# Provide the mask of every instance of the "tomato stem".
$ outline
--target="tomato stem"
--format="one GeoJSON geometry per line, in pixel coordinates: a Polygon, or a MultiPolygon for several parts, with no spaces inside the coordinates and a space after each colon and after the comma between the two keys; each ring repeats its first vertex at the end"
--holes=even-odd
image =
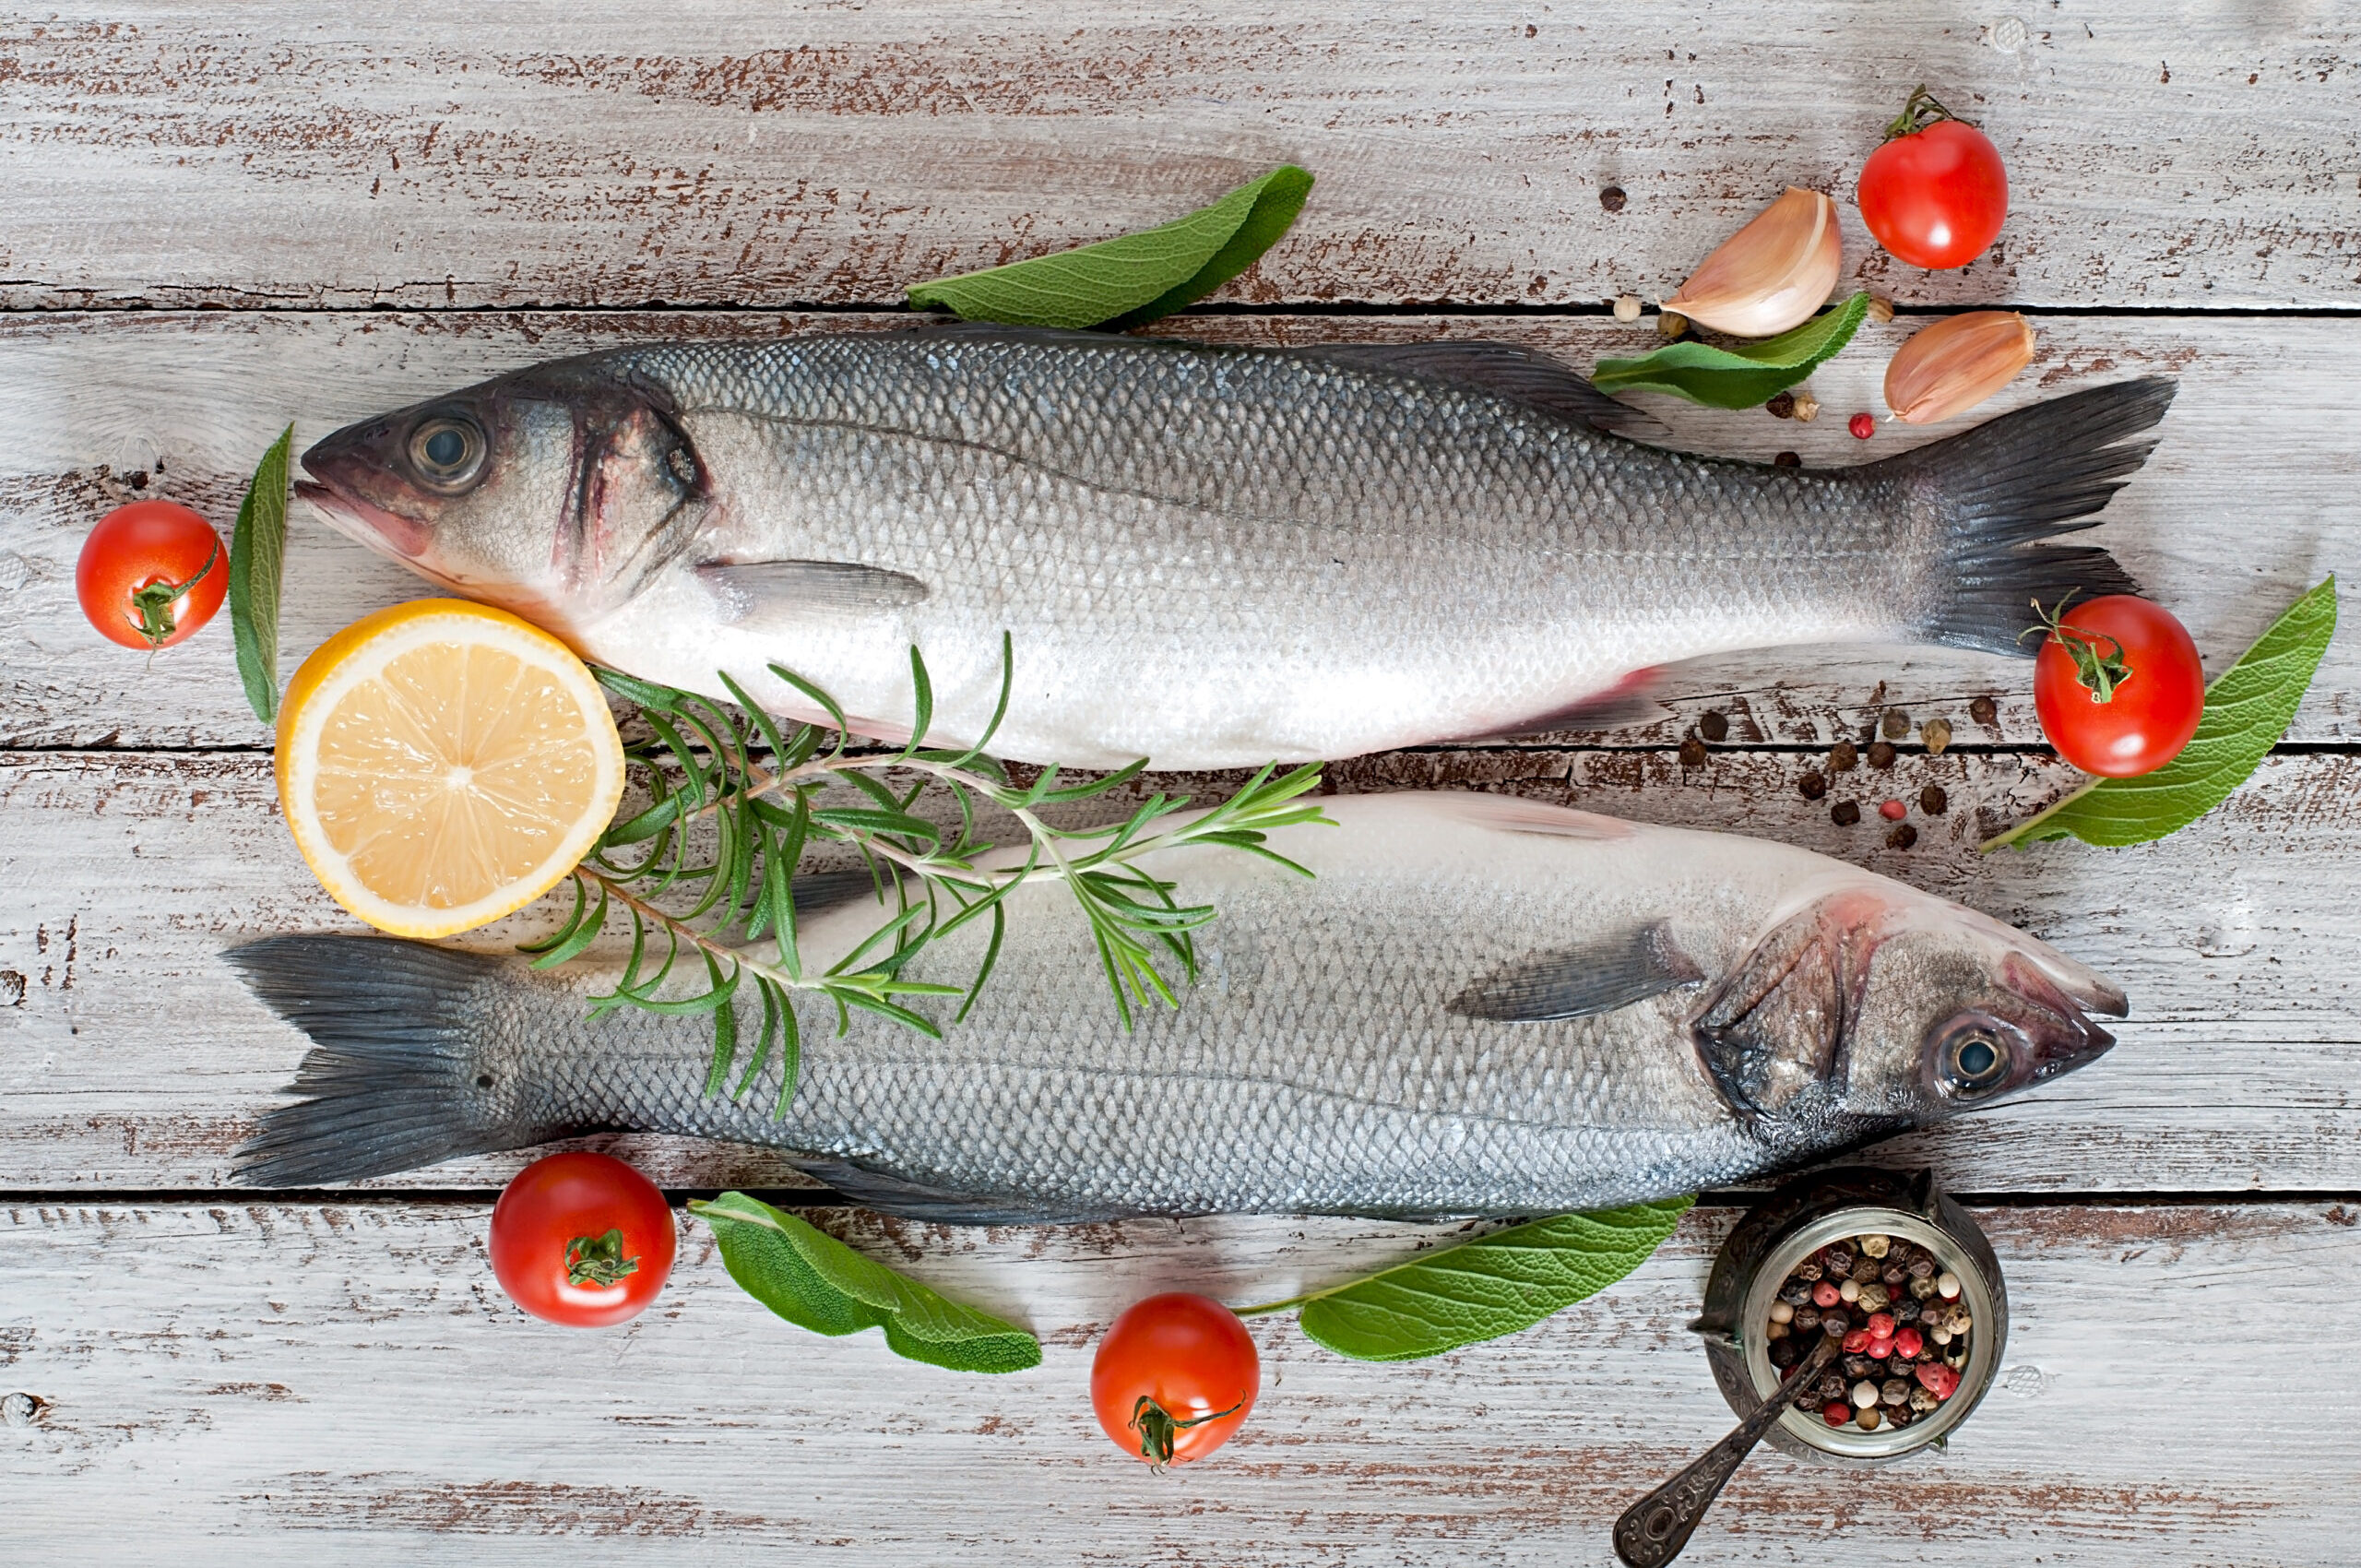
{"type": "Polygon", "coordinates": [[[1227,1409],[1187,1420],[1177,1420],[1148,1395],[1139,1397],[1128,1425],[1141,1433],[1141,1456],[1149,1461],[1153,1471],[1161,1474],[1173,1461],[1176,1436],[1180,1431],[1232,1415],[1245,1404],[1243,1398],[1227,1409]]]}
{"type": "Polygon", "coordinates": [[[638,1271],[639,1258],[623,1256],[623,1235],[618,1227],[599,1237],[576,1236],[568,1241],[564,1254],[569,1283],[577,1286],[614,1287],[625,1277],[638,1271]]]}
{"type": "Polygon", "coordinates": [[[220,543],[217,535],[205,563],[196,573],[184,582],[151,581],[132,591],[129,600],[137,612],[135,627],[148,643],[151,653],[178,629],[171,608],[210,572],[219,556],[220,543]]]}
{"type": "Polygon", "coordinates": [[[2090,692],[2093,704],[2110,704],[2118,687],[2132,675],[2120,641],[2111,636],[2104,636],[2111,651],[2100,652],[2098,636],[2062,624],[2062,616],[2074,593],[2070,589],[2051,611],[2045,611],[2036,598],[2031,604],[2043,624],[2022,634],[2021,637],[2043,632],[2046,640],[2055,639],[2076,664],[2078,682],[2090,692]]]}
{"type": "Polygon", "coordinates": [[[1915,88],[1902,113],[1888,125],[1883,140],[1890,141],[1916,134],[1942,120],[1952,120],[1973,126],[1975,123],[1954,113],[1930,94],[1923,83],[1915,88]]]}

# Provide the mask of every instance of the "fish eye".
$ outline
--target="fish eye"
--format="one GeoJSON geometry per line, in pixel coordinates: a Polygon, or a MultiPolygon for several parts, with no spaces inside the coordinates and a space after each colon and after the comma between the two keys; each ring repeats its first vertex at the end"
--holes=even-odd
{"type": "Polygon", "coordinates": [[[2009,1044],[1998,1032],[1979,1023],[1951,1032],[1941,1046],[1940,1070],[1944,1086],[1961,1098],[1975,1098],[1991,1092],[2009,1079],[2011,1053],[2009,1044]]]}
{"type": "Polygon", "coordinates": [[[440,414],[422,421],[411,431],[407,448],[411,468],[429,487],[452,493],[469,488],[480,479],[487,446],[481,428],[471,420],[453,414],[440,414]]]}

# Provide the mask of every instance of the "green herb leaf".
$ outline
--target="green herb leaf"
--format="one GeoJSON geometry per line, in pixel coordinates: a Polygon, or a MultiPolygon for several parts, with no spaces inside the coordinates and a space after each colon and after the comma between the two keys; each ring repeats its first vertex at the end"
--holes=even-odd
{"type": "Polygon", "coordinates": [[[1637,389],[1669,393],[1713,408],[1738,409],[1754,407],[1805,379],[1816,366],[1836,354],[1849,342],[1867,315],[1870,296],[1864,291],[1783,335],[1727,350],[1692,339],[1678,341],[1638,359],[1605,359],[1597,362],[1591,382],[1601,393],[1613,394],[1637,389]]]}
{"type": "Polygon", "coordinates": [[[2248,778],[2286,731],[2325,654],[2337,620],[2332,575],[2293,604],[2233,666],[2209,685],[2200,724],[2185,749],[2163,768],[2139,778],[2094,779],[2040,814],[1982,845],[1984,850],[2071,836],[2101,847],[2118,847],[2159,839],[2210,812],[2248,778]]]}
{"type": "Polygon", "coordinates": [[[1418,1360],[1522,1330],[1625,1277],[1653,1253],[1695,1201],[1685,1197],[1609,1210],[1557,1217],[1508,1228],[1425,1253],[1348,1284],[1287,1301],[1241,1309],[1241,1316],[1301,1305],[1300,1325],[1311,1338],[1335,1352],[1366,1361],[1418,1360]]]}
{"type": "Polygon", "coordinates": [[[1314,181],[1309,172],[1291,165],[1280,167],[1204,208],[1157,228],[1067,251],[913,286],[908,294],[913,307],[948,309],[964,319],[1050,327],[1124,329],[1173,313],[1205,296],[1247,268],[1287,231],[1301,208],[1314,181]]]}
{"type": "Polygon", "coordinates": [[[775,1313],[800,1326],[834,1337],[882,1326],[888,1347],[908,1359],[960,1371],[1000,1373],[1026,1370],[1041,1363],[1040,1348],[1032,1335],[1003,1321],[955,1303],[851,1249],[802,1220],[740,1193],[729,1191],[711,1202],[693,1201],[688,1206],[711,1225],[726,1267],[735,1281],[775,1313]]]}
{"type": "Polygon", "coordinates": [[[279,698],[277,660],[292,427],[291,422],[263,457],[255,472],[238,515],[232,537],[228,586],[236,662],[244,690],[255,714],[266,724],[275,723],[279,698]]]}

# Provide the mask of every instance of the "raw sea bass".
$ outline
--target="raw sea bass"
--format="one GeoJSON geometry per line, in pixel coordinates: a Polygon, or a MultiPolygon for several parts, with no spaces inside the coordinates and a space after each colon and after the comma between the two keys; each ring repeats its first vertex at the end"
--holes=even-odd
{"type": "Polygon", "coordinates": [[[532,368],[344,429],[306,452],[304,493],[339,529],[455,591],[506,606],[554,631],[592,661],[719,698],[724,668],[767,707],[811,720],[822,716],[766,668],[777,662],[835,695],[861,731],[895,741],[913,719],[908,647],[919,646],[933,676],[937,739],[972,743],[994,710],[1003,632],[1014,639],[1015,688],[994,753],[1039,763],[1202,768],[1347,756],[1380,749],[1604,719],[1598,698],[1644,669],[1721,650],[1797,644],[1922,641],[2019,653],[2033,600],[2128,590],[2129,579],[2102,550],[2029,545],[2084,526],[2145,456],[2173,386],[2139,380],[2071,394],[1887,461],[1821,472],[1672,454],[1613,434],[1645,420],[1542,354],[1492,343],[1264,350],[990,327],[627,349],[532,368]]]}
{"type": "MultiPolygon", "coordinates": [[[[1132,1034],[1120,1027],[1085,922],[1062,887],[1035,884],[1014,894],[1005,950],[972,1013],[938,1040],[858,1012],[841,1039],[825,1004],[804,1008],[801,1083],[776,1121],[777,1071],[742,1104],[706,1094],[711,1021],[621,1013],[590,1022],[583,997],[614,977],[536,975],[520,961],[380,938],[274,936],[231,954],[257,994],[314,1040],[294,1088],[306,1099],[269,1110],[240,1168],[247,1183],[290,1187],[383,1173],[599,1128],[646,1129],[771,1146],[858,1202],[909,1216],[973,1221],[1224,1212],[1496,1216],[1577,1210],[1681,1194],[1762,1173],[1985,1104],[2092,1060],[2113,1042],[2084,1013],[2124,1014],[2123,993],[2076,961],[1989,918],[1809,852],[1734,836],[1643,826],[1505,797],[1437,792],[1325,801],[1336,822],[1276,832],[1272,847],[1317,873],[1310,883],[1257,859],[1180,849],[1141,862],[1222,912],[1199,936],[1202,974],[1176,1011],[1145,1010],[1132,1034]]],[[[855,901],[807,922],[807,965],[844,949],[883,919],[866,886],[855,901]]],[[[912,966],[920,978],[957,984],[974,976],[986,936],[979,922],[927,948],[912,966]]]]}

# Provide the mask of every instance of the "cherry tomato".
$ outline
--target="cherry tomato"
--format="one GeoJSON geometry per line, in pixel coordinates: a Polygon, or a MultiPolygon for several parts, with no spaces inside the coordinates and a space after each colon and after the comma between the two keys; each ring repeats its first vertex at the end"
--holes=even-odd
{"type": "Polygon", "coordinates": [[[567,1326],[598,1327],[623,1323],[643,1311],[658,1294],[675,1260],[676,1234],[672,1216],[660,1190],[630,1165],[599,1153],[572,1152],[550,1156],[527,1166],[509,1182],[495,1206],[491,1225],[489,1254],[497,1278],[515,1302],[535,1315],[567,1326]]]}
{"type": "Polygon", "coordinates": [[[1903,115],[1888,128],[1888,140],[1865,161],[1857,187],[1857,205],[1866,226],[1883,247],[1904,262],[1931,270],[1964,267],[1984,252],[1999,233],[2007,213],[2007,177],[1998,148],[1979,129],[1951,115],[1921,89],[1915,92],[1903,115]]]}
{"type": "Polygon", "coordinates": [[[86,540],[77,560],[77,585],[79,602],[91,624],[107,638],[130,648],[150,649],[176,645],[203,626],[219,610],[228,584],[228,555],[215,531],[199,514],[170,501],[140,500],[117,507],[100,521],[86,540]]]}
{"type": "Polygon", "coordinates": [[[1121,1313],[1096,1351],[1090,1383],[1094,1407],[1104,1431],[1124,1451],[1146,1460],[1156,1470],[1203,1457],[1225,1442],[1247,1419],[1259,1388],[1259,1357],[1240,1319],[1220,1303],[1199,1294],[1171,1293],[1146,1298],[1121,1313]]]}
{"type": "Polygon", "coordinates": [[[2188,632],[2169,612],[2138,597],[2115,594],[2071,606],[2057,618],[2038,652],[2035,681],[2036,709],[2045,732],[2066,761],[2090,774],[2124,778],[2153,772],[2177,756],[2198,726],[2204,704],[2204,680],[2198,652],[2188,632]]]}

